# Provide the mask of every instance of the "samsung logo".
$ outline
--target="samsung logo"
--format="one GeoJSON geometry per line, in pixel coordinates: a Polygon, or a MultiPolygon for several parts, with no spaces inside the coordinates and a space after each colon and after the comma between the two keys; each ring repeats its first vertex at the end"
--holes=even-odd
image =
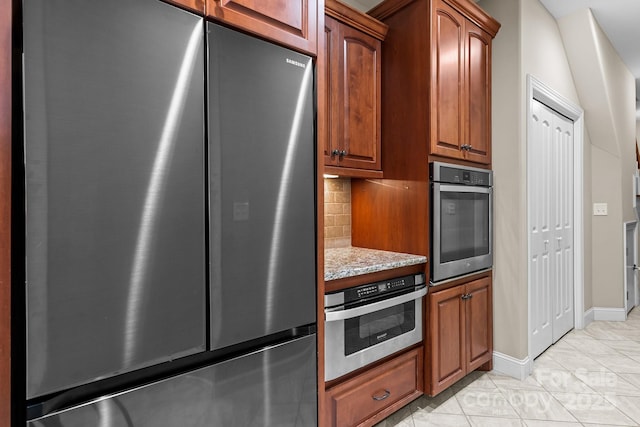
{"type": "Polygon", "coordinates": [[[286,58],[286,63],[297,66],[297,67],[304,68],[302,69],[306,68],[306,64],[293,60],[289,58],[286,58]]]}

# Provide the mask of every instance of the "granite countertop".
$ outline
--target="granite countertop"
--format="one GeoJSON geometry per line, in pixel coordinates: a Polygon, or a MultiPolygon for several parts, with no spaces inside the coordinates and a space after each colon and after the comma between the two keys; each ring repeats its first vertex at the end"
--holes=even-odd
{"type": "Polygon", "coordinates": [[[325,249],[325,268],[324,277],[325,281],[340,279],[360,275],[391,269],[425,263],[427,262],[427,257],[425,256],[354,247],[346,247],[340,248],[325,249]]]}

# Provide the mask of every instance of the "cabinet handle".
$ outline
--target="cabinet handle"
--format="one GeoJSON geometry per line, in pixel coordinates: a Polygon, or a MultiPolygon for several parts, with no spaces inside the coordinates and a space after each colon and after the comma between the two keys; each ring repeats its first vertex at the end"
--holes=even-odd
{"type": "Polygon", "coordinates": [[[373,400],[378,401],[380,401],[384,400],[389,397],[391,393],[387,390],[385,389],[383,395],[377,396],[376,395],[372,396],[373,400]]]}
{"type": "Polygon", "coordinates": [[[470,294],[464,294],[460,297],[464,300],[467,300],[472,298],[472,295],[470,294]]]}

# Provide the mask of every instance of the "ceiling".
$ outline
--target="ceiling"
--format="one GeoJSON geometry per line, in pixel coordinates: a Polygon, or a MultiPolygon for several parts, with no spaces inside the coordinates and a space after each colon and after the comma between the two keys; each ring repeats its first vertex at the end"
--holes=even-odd
{"type": "MultiPolygon", "coordinates": [[[[640,25],[638,21],[640,14],[640,0],[539,0],[556,19],[575,13],[580,10],[590,8],[595,18],[629,69],[636,79],[636,100],[640,99],[640,46],[638,42],[640,38],[640,25]]],[[[342,0],[365,12],[377,5],[382,0],[342,0]]],[[[640,102],[638,104],[638,111],[640,111],[640,102]]],[[[480,6],[483,1],[479,0],[480,6]]]]}
{"type": "Polygon", "coordinates": [[[636,79],[636,101],[640,96],[640,48],[638,44],[640,37],[640,26],[637,21],[640,16],[640,0],[539,0],[556,19],[575,13],[580,10],[590,8],[596,20],[615,48],[622,59],[636,79]]]}

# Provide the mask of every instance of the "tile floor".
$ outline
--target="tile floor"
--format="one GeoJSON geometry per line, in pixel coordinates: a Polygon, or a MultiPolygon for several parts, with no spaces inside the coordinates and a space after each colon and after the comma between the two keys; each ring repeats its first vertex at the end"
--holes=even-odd
{"type": "Polygon", "coordinates": [[[640,308],[635,308],[625,322],[595,321],[583,330],[573,330],[546,351],[534,361],[533,374],[523,381],[493,372],[474,372],[450,388],[434,398],[420,397],[374,427],[473,426],[499,427],[504,426],[544,427],[601,426],[640,426],[640,308]]]}

